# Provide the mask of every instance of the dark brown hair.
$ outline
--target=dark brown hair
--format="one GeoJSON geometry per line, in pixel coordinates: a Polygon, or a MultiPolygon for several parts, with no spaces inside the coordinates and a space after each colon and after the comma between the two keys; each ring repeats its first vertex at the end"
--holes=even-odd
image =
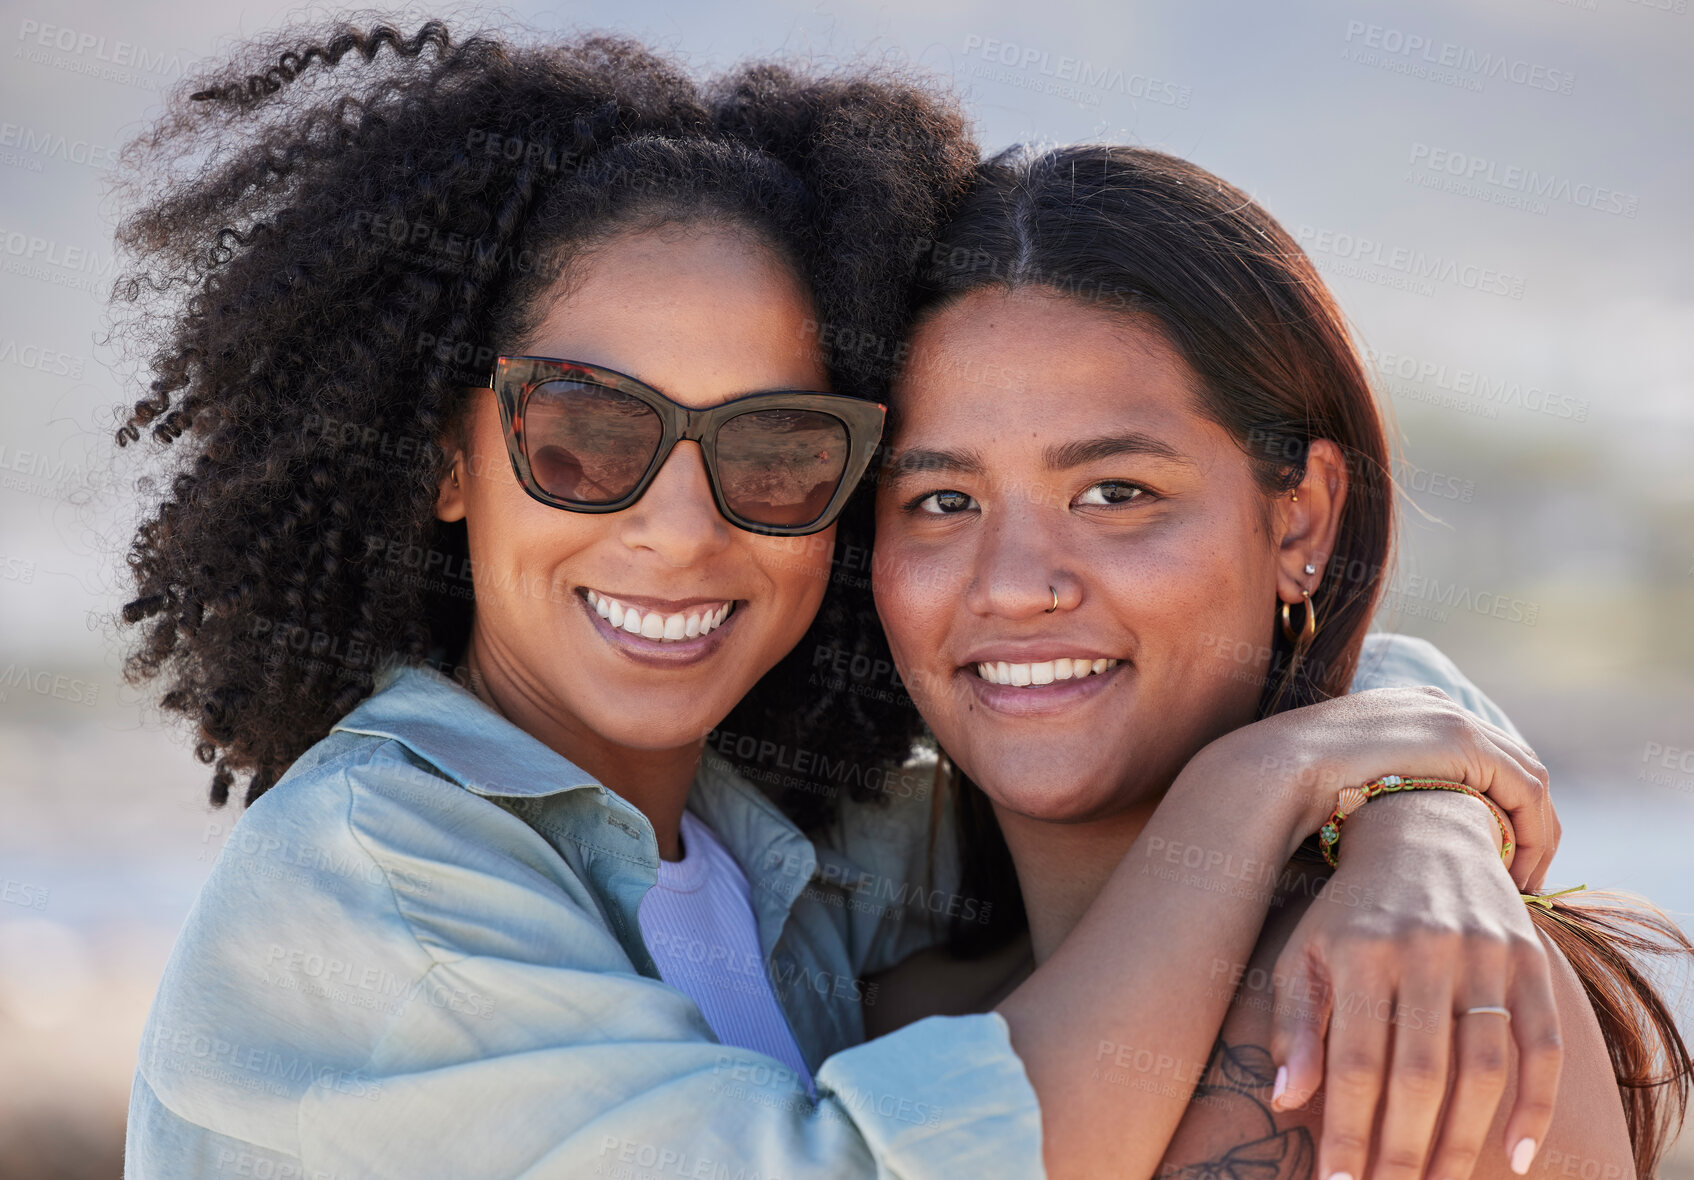
{"type": "MultiPolygon", "coordinates": [[[[121,618],[143,630],[124,664],[129,684],[164,678],[160,705],[196,724],[198,759],[213,766],[209,799],[222,806],[241,773],[249,804],[368,692],[387,662],[429,663],[458,679],[473,608],[464,522],[438,522],[433,509],[447,460],[437,441],[464,419],[465,381],[486,375],[489,359],[523,337],[571,257],[617,229],[668,221],[721,220],[748,228],[801,276],[825,333],[796,346],[817,348],[838,391],[882,400],[887,372],[840,355],[832,339],[899,336],[916,241],[931,235],[978,159],[960,112],[932,87],[886,70],[821,73],[771,62],[750,64],[709,85],[631,40],[593,34],[557,41],[482,33],[458,39],[436,20],[408,36],[387,25],[292,29],[236,47],[226,65],[180,85],[162,117],[124,149],[121,193],[135,205],[118,228],[126,259],[113,295],[118,338],[140,351],[148,390],[116,432],[121,447],[150,431],[167,472],[138,486],[154,499],[127,552],[134,590],[121,618]]],[[[818,647],[876,656],[886,651],[864,580],[834,575],[812,629],[724,723],[766,741],[844,750],[898,764],[909,754],[917,722],[906,709],[837,691],[808,675],[818,647]]],[[[795,791],[782,800],[802,827],[824,823],[854,786],[829,796],[795,791]]],[[[868,549],[871,515],[864,495],[841,517],[836,550],[868,549]]]]}
{"type": "MultiPolygon", "coordinates": [[[[1333,440],[1345,455],[1349,487],[1334,551],[1313,601],[1322,625],[1300,652],[1278,631],[1258,711],[1259,718],[1347,693],[1388,566],[1394,521],[1387,438],[1369,381],[1340,310],[1310,260],[1277,222],[1245,193],[1194,164],[1157,151],[1088,144],[1035,154],[1015,148],[980,165],[975,185],[953,220],[926,251],[913,311],[919,320],[978,288],[1040,287],[1156,326],[1199,377],[1201,409],[1235,438],[1267,497],[1299,484],[1312,440],[1333,440]]],[[[1556,942],[1583,981],[1611,1053],[1640,1175],[1650,1176],[1686,1106],[1692,1064],[1669,1010],[1631,954],[1694,955],[1694,949],[1666,915],[1650,906],[1557,898],[1529,906],[1534,922],[1556,942]]],[[[1002,946],[1027,924],[1011,859],[984,794],[966,779],[955,775],[963,893],[992,904],[993,923],[953,923],[954,952],[968,957],[1002,946]]]]}

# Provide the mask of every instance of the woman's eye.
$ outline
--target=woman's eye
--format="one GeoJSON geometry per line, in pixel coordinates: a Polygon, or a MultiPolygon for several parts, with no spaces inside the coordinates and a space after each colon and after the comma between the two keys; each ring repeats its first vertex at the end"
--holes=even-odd
{"type": "Polygon", "coordinates": [[[1125,503],[1151,495],[1139,485],[1122,481],[1102,481],[1084,490],[1077,502],[1087,506],[1111,506],[1125,503]]]}
{"type": "Polygon", "coordinates": [[[944,490],[931,493],[916,500],[913,505],[918,511],[935,514],[955,514],[975,507],[975,501],[965,493],[949,490],[944,490]]]}

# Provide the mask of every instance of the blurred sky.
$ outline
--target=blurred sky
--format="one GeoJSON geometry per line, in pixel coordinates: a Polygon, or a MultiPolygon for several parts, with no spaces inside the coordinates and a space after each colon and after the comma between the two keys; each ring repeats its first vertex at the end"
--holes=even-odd
{"type": "MultiPolygon", "coordinates": [[[[1381,625],[1432,638],[1507,709],[1553,769],[1567,838],[1552,880],[1639,889],[1686,915],[1694,906],[1694,544],[1694,18],[1688,0],[1432,0],[1392,3],[1116,0],[1106,3],[620,3],[514,4],[501,12],[544,30],[599,27],[632,34],[708,69],[766,53],[909,62],[954,79],[978,121],[982,145],[1110,139],[1187,156],[1251,192],[1312,252],[1372,354],[1408,460],[1404,560],[1381,625]]],[[[0,899],[0,1016],[58,1046],[45,1073],[80,1085],[91,1118],[120,1118],[141,1017],[169,943],[233,813],[210,815],[202,802],[207,775],[177,735],[158,733],[118,679],[112,612],[131,496],[105,479],[114,407],[135,396],[101,365],[115,354],[98,343],[112,253],[105,167],[192,61],[303,8],[205,0],[8,0],[0,9],[0,644],[0,878],[31,885],[30,903],[0,899]],[[80,995],[116,995],[92,1042],[71,1053],[61,1040],[80,995]],[[36,692],[17,670],[60,678],[36,692]]],[[[462,9],[410,4],[404,23],[462,9]]]]}

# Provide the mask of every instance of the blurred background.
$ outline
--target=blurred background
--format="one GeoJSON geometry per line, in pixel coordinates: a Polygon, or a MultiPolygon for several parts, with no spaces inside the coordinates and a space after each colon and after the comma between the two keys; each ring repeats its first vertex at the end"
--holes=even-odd
{"type": "MultiPolygon", "coordinates": [[[[1405,533],[1380,626],[1432,639],[1508,712],[1551,768],[1565,835],[1548,887],[1582,884],[1641,892],[1687,921],[1694,897],[1694,341],[1694,18],[1687,0],[1184,1],[911,2],[515,3],[497,13],[545,31],[599,27],[634,35],[711,70],[753,54],[904,61],[952,80],[975,114],[983,146],[1104,140],[1159,148],[1191,159],[1250,191],[1311,251],[1355,325],[1398,426],[1405,533]]],[[[121,383],[101,334],[113,261],[107,180],[117,152],[200,57],[303,10],[278,0],[4,0],[0,81],[0,1177],[117,1177],[137,1041],[160,971],[197,889],[238,812],[206,807],[207,770],[117,674],[125,637],[114,623],[137,494],[111,475],[113,414],[138,394],[121,383]]],[[[388,11],[408,25],[472,9],[415,3],[388,11]]],[[[1694,1176],[1685,1148],[1671,1174],[1694,1176]]]]}

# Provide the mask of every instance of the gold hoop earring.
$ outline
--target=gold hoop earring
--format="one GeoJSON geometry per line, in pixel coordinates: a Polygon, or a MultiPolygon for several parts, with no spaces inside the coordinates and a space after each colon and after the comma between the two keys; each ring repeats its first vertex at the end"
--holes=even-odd
{"type": "Polygon", "coordinates": [[[1290,643],[1298,649],[1308,645],[1315,636],[1317,628],[1315,605],[1311,602],[1310,592],[1303,590],[1302,595],[1304,600],[1305,612],[1304,624],[1300,634],[1296,636],[1290,617],[1290,603],[1285,601],[1281,605],[1281,625],[1283,633],[1290,643]]]}
{"type": "Polygon", "coordinates": [[[1049,588],[1053,598],[1052,606],[1044,610],[1044,613],[1053,613],[1059,608],[1059,599],[1055,588],[1050,585],[1049,588]]]}

